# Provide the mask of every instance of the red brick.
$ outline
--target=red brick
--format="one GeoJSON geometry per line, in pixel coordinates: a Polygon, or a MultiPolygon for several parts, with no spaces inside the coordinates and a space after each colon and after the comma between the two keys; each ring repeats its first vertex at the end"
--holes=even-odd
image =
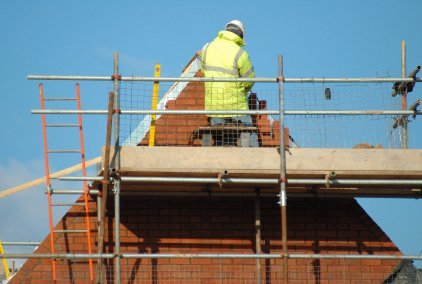
{"type": "Polygon", "coordinates": [[[210,265],[212,263],[211,259],[192,259],[191,262],[192,265],[210,265]]]}
{"type": "Polygon", "coordinates": [[[177,131],[179,134],[179,137],[181,137],[180,134],[184,133],[182,134],[185,136],[181,136],[184,137],[189,138],[192,134],[192,133],[195,129],[195,127],[189,126],[179,126],[178,128],[177,126],[177,131]]]}
{"type": "Polygon", "coordinates": [[[355,265],[349,265],[348,268],[350,272],[370,272],[371,270],[371,266],[355,265]]]}
{"type": "Polygon", "coordinates": [[[391,271],[391,266],[384,265],[381,265],[377,266],[371,266],[371,272],[376,272],[387,273],[391,271]]]}
{"type": "Polygon", "coordinates": [[[190,264],[191,260],[190,259],[182,258],[177,258],[175,259],[171,259],[170,262],[173,266],[174,265],[189,264],[190,264]]]}
{"type": "Polygon", "coordinates": [[[362,259],[361,261],[360,259],[360,264],[364,266],[378,266],[382,265],[382,263],[380,259],[362,259]]]}
{"type": "Polygon", "coordinates": [[[361,279],[359,280],[351,280],[351,282],[349,283],[354,284],[372,284],[374,283],[373,280],[367,280],[361,279]]]}
{"type": "Polygon", "coordinates": [[[171,223],[163,223],[165,224],[160,224],[160,230],[176,230],[174,231],[180,230],[180,224],[175,223],[169,224],[171,223]]]}
{"type": "Polygon", "coordinates": [[[189,105],[187,106],[196,105],[197,103],[197,102],[196,98],[191,98],[181,97],[177,99],[177,104],[182,105],[189,105]]]}
{"type": "Polygon", "coordinates": [[[271,132],[271,128],[270,121],[266,119],[265,120],[263,119],[259,119],[257,124],[257,128],[258,126],[260,132],[263,133],[261,132],[269,133],[271,132]]]}
{"type": "Polygon", "coordinates": [[[359,236],[359,232],[357,231],[347,230],[349,231],[338,231],[338,236],[341,238],[345,237],[350,238],[355,238],[359,236]]]}
{"type": "Polygon", "coordinates": [[[327,237],[336,238],[338,233],[339,232],[333,231],[317,231],[317,236],[320,237],[327,237]]]}
{"type": "Polygon", "coordinates": [[[398,265],[400,261],[396,260],[381,260],[381,265],[386,266],[396,266],[398,265]]]}

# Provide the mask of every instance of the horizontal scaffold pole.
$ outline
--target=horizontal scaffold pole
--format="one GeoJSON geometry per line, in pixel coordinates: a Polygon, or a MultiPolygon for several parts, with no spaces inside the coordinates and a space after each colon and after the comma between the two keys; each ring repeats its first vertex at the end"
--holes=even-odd
{"type": "MultiPolygon", "coordinates": [[[[69,190],[55,189],[51,192],[54,194],[67,194],[71,195],[74,194],[83,194],[84,192],[84,190],[69,190]]],[[[99,190],[91,189],[89,190],[89,194],[93,195],[97,195],[99,194],[99,190]]]]}
{"type": "MultiPolygon", "coordinates": [[[[260,114],[273,115],[278,115],[279,111],[267,110],[229,111],[220,111],[198,110],[120,110],[119,113],[123,115],[137,115],[156,114],[165,115],[163,114],[176,115],[256,115],[260,114]]],[[[357,115],[421,115],[422,111],[402,110],[330,110],[316,110],[312,111],[298,110],[289,110],[284,112],[285,115],[352,115],[350,116],[357,115]]],[[[41,109],[31,110],[31,114],[79,114],[102,115],[107,114],[107,110],[67,110],[47,109],[43,110],[41,109]]]]}
{"type": "Polygon", "coordinates": [[[31,241],[3,241],[2,244],[4,246],[38,246],[40,243],[41,242],[31,241]]]}
{"type": "MultiPolygon", "coordinates": [[[[281,254],[124,254],[119,255],[121,258],[132,259],[170,259],[175,258],[200,259],[276,259],[285,257],[293,259],[350,259],[354,260],[359,259],[402,260],[422,260],[422,256],[402,255],[361,255],[339,254],[289,254],[285,255],[281,254]]],[[[3,254],[0,258],[13,259],[88,259],[92,258],[97,259],[112,259],[119,256],[115,254],[3,254]]]]}
{"type": "MultiPolygon", "coordinates": [[[[370,189],[373,193],[365,192],[360,192],[355,188],[346,188],[346,192],[313,192],[309,191],[303,192],[287,192],[288,197],[313,198],[349,198],[353,197],[378,198],[408,198],[417,199],[421,197],[421,192],[419,189],[407,188],[406,190],[400,189],[401,193],[392,190],[392,194],[386,193],[384,187],[382,193],[375,192],[374,189],[370,189]]],[[[252,192],[220,191],[217,190],[213,191],[193,191],[189,192],[171,191],[143,190],[141,191],[123,191],[120,195],[129,196],[163,196],[174,197],[174,196],[205,197],[256,197],[256,192],[252,192]]],[[[278,198],[278,192],[261,192],[262,197],[278,198]]]]}
{"type": "MultiPolygon", "coordinates": [[[[159,258],[187,258],[191,259],[195,258],[232,259],[273,259],[282,258],[285,256],[282,254],[122,254],[122,258],[132,259],[133,258],[148,258],[152,259],[159,258]]],[[[296,259],[368,259],[401,260],[407,259],[412,260],[422,260],[422,256],[415,256],[393,255],[360,255],[338,254],[330,254],[326,255],[318,254],[287,254],[287,258],[296,259]]]]}
{"type": "MultiPolygon", "coordinates": [[[[248,82],[271,83],[276,83],[280,81],[279,77],[244,78],[204,77],[153,77],[131,76],[123,76],[119,78],[121,81],[140,82],[152,82],[156,81],[163,82],[248,82]]],[[[373,78],[282,78],[284,82],[289,83],[378,83],[411,82],[417,81],[418,82],[422,82],[422,78],[378,78],[373,78]]],[[[59,80],[82,81],[113,81],[115,77],[111,76],[71,76],[49,75],[28,75],[27,80],[59,80]]]]}
{"type": "Polygon", "coordinates": [[[71,259],[69,260],[76,259],[111,259],[115,257],[115,255],[113,254],[1,254],[0,258],[13,259],[71,259]]]}
{"type": "MultiPolygon", "coordinates": [[[[272,178],[217,178],[201,178],[179,177],[126,177],[124,176],[120,178],[122,182],[146,182],[151,183],[156,182],[160,183],[164,182],[173,183],[214,183],[237,184],[278,184],[280,179],[272,178]]],[[[422,186],[422,180],[382,179],[384,180],[366,179],[334,179],[330,180],[320,179],[288,179],[288,184],[320,184],[324,185],[328,182],[332,185],[411,185],[422,186]]],[[[60,180],[71,181],[101,181],[103,177],[90,176],[92,177],[76,176],[70,177],[61,177],[60,180]]]]}

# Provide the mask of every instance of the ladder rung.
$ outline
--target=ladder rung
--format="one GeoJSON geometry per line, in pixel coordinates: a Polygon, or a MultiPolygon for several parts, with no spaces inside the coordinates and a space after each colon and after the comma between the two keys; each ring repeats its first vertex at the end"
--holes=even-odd
{"type": "Polygon", "coordinates": [[[77,124],[46,124],[46,127],[79,127],[79,125],[77,124]]]}
{"type": "Polygon", "coordinates": [[[80,194],[84,193],[84,190],[72,189],[54,189],[52,192],[52,194],[76,194],[80,195],[80,194]]]}
{"type": "MultiPolygon", "coordinates": [[[[66,189],[54,189],[52,192],[52,194],[65,194],[70,195],[74,194],[75,195],[79,195],[84,194],[84,190],[66,189]]],[[[99,191],[94,189],[90,189],[89,192],[89,194],[94,194],[94,195],[99,193],[99,191]]],[[[51,177],[50,179],[52,179],[51,177]]],[[[46,191],[45,193],[47,193],[46,191]]]]}
{"type": "Polygon", "coordinates": [[[81,151],[79,150],[49,150],[46,152],[51,153],[81,153],[81,151]]]}
{"type": "Polygon", "coordinates": [[[85,233],[88,231],[85,229],[83,230],[55,230],[52,232],[57,233],[85,233]]]}
{"type": "Polygon", "coordinates": [[[86,204],[82,203],[56,203],[52,204],[52,206],[83,206],[86,204]]]}
{"type": "Polygon", "coordinates": [[[44,101],[74,101],[77,99],[75,98],[44,98],[44,101]]]}

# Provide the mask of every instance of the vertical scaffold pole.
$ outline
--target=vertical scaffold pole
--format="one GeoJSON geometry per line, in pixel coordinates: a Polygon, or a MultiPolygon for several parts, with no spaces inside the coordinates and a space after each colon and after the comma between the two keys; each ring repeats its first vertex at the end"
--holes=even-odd
{"type": "MultiPolygon", "coordinates": [[[[256,189],[255,204],[255,252],[256,254],[260,254],[262,253],[261,246],[261,193],[259,188],[256,189]]],[[[257,284],[261,283],[261,261],[260,259],[256,259],[256,277],[255,281],[257,284]]]]}
{"type": "Polygon", "coordinates": [[[116,254],[115,263],[115,283],[119,284],[120,282],[120,259],[121,261],[120,254],[120,180],[115,178],[114,183],[114,189],[113,189],[115,197],[115,251],[115,256],[116,254]]]}
{"type": "MultiPolygon", "coordinates": [[[[115,187],[115,220],[116,224],[115,237],[115,252],[116,256],[115,261],[115,283],[120,284],[120,186],[117,186],[118,190],[116,192],[116,185],[115,187]]],[[[114,167],[119,174],[120,164],[119,132],[120,120],[120,116],[118,111],[116,111],[113,118],[114,132],[114,144],[115,148],[114,155],[114,167]]],[[[119,60],[118,53],[114,51],[114,77],[113,75],[114,83],[114,110],[120,110],[119,87],[119,82],[121,77],[119,74],[119,60]]]]}
{"type": "MultiPolygon", "coordinates": [[[[406,76],[406,42],[403,40],[401,43],[401,75],[404,79],[406,76]]],[[[408,128],[407,117],[403,120],[402,131],[401,136],[402,134],[402,148],[407,150],[408,146],[408,128]]],[[[401,100],[402,110],[407,110],[407,89],[406,87],[403,93],[402,92],[401,100]]]]}
{"type": "Polygon", "coordinates": [[[281,207],[281,228],[282,244],[282,248],[284,263],[284,278],[287,283],[288,281],[288,259],[287,236],[287,213],[286,180],[286,165],[284,143],[284,88],[283,65],[283,59],[282,55],[278,55],[278,81],[279,103],[279,116],[280,138],[280,188],[279,203],[281,207]]]}

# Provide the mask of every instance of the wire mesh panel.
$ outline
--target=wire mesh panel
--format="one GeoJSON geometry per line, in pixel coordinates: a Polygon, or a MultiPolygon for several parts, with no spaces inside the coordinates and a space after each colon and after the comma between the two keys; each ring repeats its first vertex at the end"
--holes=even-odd
{"type": "MultiPolygon", "coordinates": [[[[304,147],[375,148],[400,148],[401,142],[400,127],[392,128],[396,117],[387,115],[314,115],[286,116],[286,124],[291,130],[292,135],[300,146],[304,147]]],[[[380,110],[401,110],[400,96],[393,98],[391,94],[391,86],[387,84],[361,83],[354,84],[312,84],[286,85],[285,92],[285,103],[286,111],[293,110],[299,110],[312,111],[316,110],[325,111],[349,111],[357,110],[361,111],[380,110]]]]}
{"type": "MultiPolygon", "coordinates": [[[[271,119],[263,115],[233,115],[229,116],[198,114],[159,114],[155,116],[149,114],[145,115],[134,114],[121,116],[120,139],[123,145],[151,145],[151,136],[153,136],[153,145],[160,146],[258,146],[258,142],[262,146],[274,146],[279,144],[279,138],[276,134],[276,129],[271,129],[271,119]]],[[[205,104],[204,83],[178,83],[160,86],[160,96],[157,110],[184,111],[208,110],[205,104]]],[[[122,84],[120,92],[120,105],[122,109],[133,110],[151,110],[152,84],[144,83],[122,84]]],[[[259,105],[259,101],[252,94],[246,102],[254,109],[264,109],[264,104],[259,105]]],[[[220,104],[225,105],[224,97],[220,104]]]]}
{"type": "Polygon", "coordinates": [[[409,267],[399,266],[393,270],[386,267],[382,260],[348,260],[344,259],[336,260],[289,260],[288,282],[285,278],[285,272],[280,260],[249,260],[247,265],[236,264],[244,260],[236,259],[232,260],[222,259],[204,259],[195,261],[187,259],[178,260],[183,263],[193,262],[190,264],[160,264],[163,260],[156,260],[149,264],[141,265],[134,270],[125,265],[122,271],[120,279],[128,283],[345,283],[398,283],[398,281],[408,281],[406,283],[422,283],[421,274],[409,263],[409,267]],[[375,262],[379,265],[369,265],[375,262]]]}
{"type": "MultiPolygon", "coordinates": [[[[401,110],[401,96],[391,97],[391,84],[383,83],[318,84],[300,83],[302,84],[284,84],[285,127],[288,128],[287,136],[292,140],[284,142],[294,147],[369,148],[400,148],[402,143],[401,126],[398,122],[401,117],[392,115],[377,114],[357,115],[346,114],[342,115],[323,114],[315,115],[304,114],[291,116],[288,111],[346,111],[401,110]]],[[[151,135],[153,135],[153,146],[255,146],[254,142],[261,147],[274,147],[279,145],[279,115],[258,114],[249,116],[231,116],[196,114],[166,114],[148,115],[132,114],[121,116],[120,139],[123,145],[151,145],[151,135]]],[[[160,94],[156,110],[179,110],[183,111],[196,110],[207,110],[207,100],[213,99],[205,95],[204,82],[177,82],[173,84],[160,83],[160,94]]],[[[152,110],[153,83],[123,82],[120,91],[120,108],[128,110],[152,110]]],[[[276,84],[257,83],[247,102],[249,110],[269,110],[278,111],[278,92],[276,84]]],[[[223,94],[216,103],[218,111],[231,94],[223,94]]],[[[410,146],[414,143],[410,136],[410,146]]],[[[227,91],[221,88],[221,92],[227,91]]]]}
{"type": "MultiPolygon", "coordinates": [[[[404,261],[373,259],[368,260],[338,259],[289,259],[288,263],[287,280],[282,259],[263,259],[259,260],[236,258],[232,259],[218,258],[203,258],[199,259],[177,258],[171,259],[161,258],[159,259],[123,259],[120,274],[120,283],[166,283],[177,284],[188,283],[192,284],[201,283],[243,283],[247,284],[260,283],[340,283],[348,284],[355,283],[392,283],[422,283],[421,272],[409,261],[404,261]]],[[[81,261],[67,261],[67,269],[58,271],[58,278],[57,283],[87,283],[89,279],[89,272],[81,261]]],[[[107,283],[115,283],[115,275],[111,261],[103,272],[102,280],[107,283]]],[[[30,279],[37,283],[52,283],[51,272],[42,272],[30,279]]]]}

